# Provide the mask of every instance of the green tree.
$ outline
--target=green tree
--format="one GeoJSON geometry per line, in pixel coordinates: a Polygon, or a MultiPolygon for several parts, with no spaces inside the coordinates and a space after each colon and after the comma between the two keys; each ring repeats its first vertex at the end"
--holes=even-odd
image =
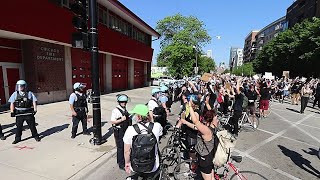
{"type": "Polygon", "coordinates": [[[211,41],[211,38],[204,27],[204,23],[192,15],[187,17],[180,14],[175,14],[177,15],[167,17],[157,23],[156,30],[161,34],[160,51],[157,58],[157,62],[158,66],[167,66],[171,75],[180,77],[185,75],[189,76],[193,74],[193,63],[195,63],[195,58],[196,54],[193,48],[194,47],[200,52],[203,47],[211,41]]]}
{"type": "Polygon", "coordinates": [[[260,73],[267,72],[273,72],[274,75],[281,76],[283,71],[290,71],[290,75],[293,76],[301,75],[306,76],[320,76],[319,72],[318,67],[320,67],[320,60],[319,62],[320,54],[320,19],[316,18],[311,19],[313,20],[306,20],[301,23],[296,24],[295,26],[279,34],[279,35],[266,45],[262,49],[254,61],[254,70],[260,73]]]}
{"type": "Polygon", "coordinates": [[[201,74],[206,73],[210,73],[210,71],[214,71],[216,67],[214,60],[212,58],[205,56],[201,56],[198,61],[199,73],[201,74]]]}
{"type": "Polygon", "coordinates": [[[246,63],[241,66],[237,67],[233,69],[232,74],[234,74],[240,76],[251,76],[255,74],[255,73],[253,69],[253,64],[251,63],[246,63]]]}

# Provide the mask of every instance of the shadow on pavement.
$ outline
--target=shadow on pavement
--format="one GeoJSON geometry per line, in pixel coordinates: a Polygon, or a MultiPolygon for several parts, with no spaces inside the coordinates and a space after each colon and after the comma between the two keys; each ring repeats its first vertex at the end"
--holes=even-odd
{"type": "Polygon", "coordinates": [[[110,136],[111,138],[111,136],[113,133],[113,129],[111,126],[108,130],[108,132],[102,136],[102,140],[106,141],[110,136]]]}
{"type": "Polygon", "coordinates": [[[288,108],[285,109],[301,114],[300,113],[300,111],[294,109],[288,108]]]}
{"type": "Polygon", "coordinates": [[[42,132],[39,134],[42,139],[53,134],[58,133],[68,128],[70,124],[63,124],[65,125],[61,125],[50,128],[43,132],[42,132]]]}
{"type": "Polygon", "coordinates": [[[310,161],[302,157],[302,155],[294,151],[290,150],[283,146],[282,145],[278,145],[278,146],[281,150],[283,154],[290,158],[297,166],[309,173],[319,178],[320,178],[320,172],[312,166],[310,161]]]}
{"type": "Polygon", "coordinates": [[[304,152],[308,154],[318,156],[319,151],[313,148],[309,148],[309,151],[307,151],[303,149],[301,150],[304,152]]]}
{"type": "MultiPolygon", "coordinates": [[[[16,128],[15,128],[13,129],[12,129],[8,131],[3,131],[4,134],[7,139],[9,137],[16,134],[16,128]]],[[[16,125],[16,123],[12,123],[8,125],[3,125],[2,128],[4,129],[12,127],[16,125]]],[[[29,127],[28,125],[24,125],[22,128],[22,132],[30,128],[29,127]]],[[[35,123],[35,126],[38,126],[38,123],[35,123]]]]}
{"type": "Polygon", "coordinates": [[[320,112],[311,110],[307,110],[307,111],[315,113],[320,114],[320,112]]]}

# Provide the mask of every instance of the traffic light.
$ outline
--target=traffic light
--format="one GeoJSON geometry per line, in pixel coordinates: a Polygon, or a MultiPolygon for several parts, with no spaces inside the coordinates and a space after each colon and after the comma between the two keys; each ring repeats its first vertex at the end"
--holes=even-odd
{"type": "Polygon", "coordinates": [[[70,6],[71,11],[75,14],[75,15],[72,20],[72,23],[74,27],[79,31],[77,32],[72,33],[72,46],[76,48],[88,49],[88,23],[87,2],[87,0],[74,0],[74,4],[73,2],[70,6]]]}

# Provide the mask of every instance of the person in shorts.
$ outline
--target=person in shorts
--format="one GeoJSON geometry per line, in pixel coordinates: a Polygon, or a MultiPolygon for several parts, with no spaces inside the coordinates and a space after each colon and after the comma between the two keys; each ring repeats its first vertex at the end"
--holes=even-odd
{"type": "Polygon", "coordinates": [[[271,95],[271,90],[267,85],[265,82],[262,86],[262,90],[261,88],[260,93],[261,96],[259,104],[260,114],[261,115],[264,117],[266,117],[265,112],[266,111],[269,109],[269,102],[271,95]]]}

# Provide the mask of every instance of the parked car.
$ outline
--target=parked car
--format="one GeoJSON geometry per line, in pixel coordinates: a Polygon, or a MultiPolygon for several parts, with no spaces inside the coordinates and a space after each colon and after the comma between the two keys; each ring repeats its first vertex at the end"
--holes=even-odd
{"type": "Polygon", "coordinates": [[[157,86],[161,86],[159,85],[164,84],[168,85],[170,83],[174,83],[176,80],[174,78],[166,76],[162,76],[158,78],[156,78],[152,81],[152,85],[157,86]]]}

